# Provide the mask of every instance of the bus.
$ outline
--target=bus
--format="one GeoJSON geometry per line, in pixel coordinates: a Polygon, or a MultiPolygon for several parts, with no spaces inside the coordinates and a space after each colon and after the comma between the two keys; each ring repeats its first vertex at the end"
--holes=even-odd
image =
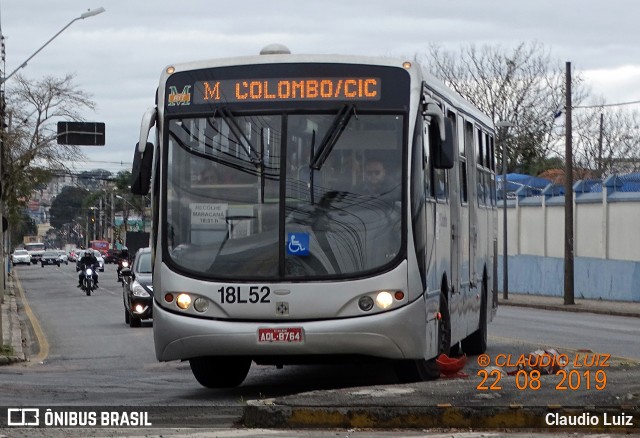
{"type": "Polygon", "coordinates": [[[486,351],[487,325],[497,312],[497,230],[494,132],[492,120],[412,61],[358,56],[292,54],[284,45],[268,45],[258,55],[169,65],[160,76],[155,106],[144,113],[132,171],[132,192],[152,195],[153,227],[150,239],[153,257],[154,312],[153,335],[158,361],[187,360],[195,379],[206,388],[235,387],[244,381],[253,363],[280,366],[291,364],[362,361],[391,363],[401,383],[439,378],[437,359],[440,354],[478,354],[486,351]],[[364,189],[367,179],[384,170],[384,183],[377,193],[364,189]]]}
{"type": "Polygon", "coordinates": [[[45,250],[45,244],[41,242],[29,242],[24,244],[24,248],[28,251],[31,258],[31,264],[35,264],[39,263],[45,250]]]}

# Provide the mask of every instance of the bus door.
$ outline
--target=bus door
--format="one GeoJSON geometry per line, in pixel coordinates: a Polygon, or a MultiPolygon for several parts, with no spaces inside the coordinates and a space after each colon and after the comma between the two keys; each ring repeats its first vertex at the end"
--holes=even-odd
{"type": "Polygon", "coordinates": [[[458,122],[456,127],[458,151],[457,150],[459,160],[457,167],[458,175],[459,211],[457,239],[457,243],[459,274],[459,290],[464,299],[464,309],[463,313],[466,317],[471,311],[472,300],[475,298],[472,293],[471,262],[471,252],[470,248],[471,244],[472,229],[471,225],[470,212],[473,204],[470,200],[469,195],[469,163],[468,159],[469,155],[466,149],[466,141],[464,129],[465,123],[463,117],[458,117],[458,122]]]}
{"type": "MultiPolygon", "coordinates": [[[[454,166],[449,172],[449,196],[450,218],[451,227],[450,230],[450,272],[451,276],[450,281],[451,285],[450,298],[450,311],[452,331],[452,338],[458,338],[463,335],[462,330],[460,330],[462,324],[457,323],[463,317],[464,307],[464,292],[460,286],[465,282],[460,280],[464,270],[461,267],[463,248],[462,247],[465,233],[462,226],[461,215],[462,217],[461,204],[460,199],[462,195],[458,182],[460,181],[459,172],[460,170],[458,166],[454,166]]],[[[449,111],[447,116],[452,124],[452,128],[454,148],[454,154],[459,155],[457,124],[456,116],[454,112],[449,111]]]]}
{"type": "Polygon", "coordinates": [[[472,123],[468,121],[464,123],[464,147],[467,160],[468,213],[468,228],[469,232],[468,251],[469,256],[468,261],[468,279],[471,290],[478,286],[474,284],[476,276],[475,272],[476,258],[478,239],[478,219],[477,215],[478,199],[477,188],[478,174],[476,165],[477,159],[475,146],[476,142],[474,138],[474,128],[472,123]]]}

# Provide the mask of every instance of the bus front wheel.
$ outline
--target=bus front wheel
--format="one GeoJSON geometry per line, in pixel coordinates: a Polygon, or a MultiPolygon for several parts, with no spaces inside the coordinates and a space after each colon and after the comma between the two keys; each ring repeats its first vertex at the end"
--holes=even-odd
{"type": "Polygon", "coordinates": [[[245,379],[249,371],[251,364],[251,359],[243,357],[201,357],[190,359],[189,361],[192,372],[197,381],[203,386],[209,388],[230,388],[239,386],[245,379]]]}
{"type": "MultiPolygon", "coordinates": [[[[395,362],[395,370],[398,378],[401,383],[410,383],[414,382],[434,380],[440,378],[440,371],[435,359],[428,360],[421,359],[415,360],[400,360],[395,362]]],[[[449,354],[451,339],[451,331],[450,316],[448,302],[444,293],[441,293],[439,307],[440,317],[437,322],[438,355],[442,353],[449,354]]]]}

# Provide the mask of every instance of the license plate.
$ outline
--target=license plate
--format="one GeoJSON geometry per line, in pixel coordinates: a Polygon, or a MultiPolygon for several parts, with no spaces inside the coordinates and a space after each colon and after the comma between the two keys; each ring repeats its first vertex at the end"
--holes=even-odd
{"type": "Polygon", "coordinates": [[[258,328],[258,343],[299,343],[304,341],[303,331],[301,327],[288,327],[284,328],[258,328]]]}

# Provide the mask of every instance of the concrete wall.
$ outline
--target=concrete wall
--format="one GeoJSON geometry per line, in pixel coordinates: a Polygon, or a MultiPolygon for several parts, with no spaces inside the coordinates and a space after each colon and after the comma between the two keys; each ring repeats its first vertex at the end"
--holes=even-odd
{"type": "MultiPolygon", "coordinates": [[[[612,300],[640,301],[640,192],[618,192],[619,184],[614,176],[603,183],[602,192],[581,192],[582,182],[574,184],[574,247],[575,297],[612,300]]],[[[564,196],[556,196],[557,188],[550,187],[544,190],[542,196],[528,196],[524,189],[519,191],[517,199],[507,201],[507,233],[510,292],[562,296],[564,284],[564,196]]],[[[499,218],[499,251],[502,255],[504,233],[501,212],[499,218]]],[[[499,263],[499,279],[502,278],[502,263],[499,263]]],[[[500,288],[503,282],[497,281],[500,288]]],[[[497,203],[502,209],[502,202],[497,203]]]]}
{"type": "MultiPolygon", "coordinates": [[[[579,298],[640,302],[640,262],[598,259],[594,258],[579,257],[574,259],[574,297],[579,298]]],[[[564,259],[558,258],[523,255],[509,256],[508,260],[509,282],[509,291],[515,293],[523,293],[563,297],[564,291],[564,259]]],[[[498,265],[498,285],[501,290],[502,266],[502,261],[498,265]]]]}

